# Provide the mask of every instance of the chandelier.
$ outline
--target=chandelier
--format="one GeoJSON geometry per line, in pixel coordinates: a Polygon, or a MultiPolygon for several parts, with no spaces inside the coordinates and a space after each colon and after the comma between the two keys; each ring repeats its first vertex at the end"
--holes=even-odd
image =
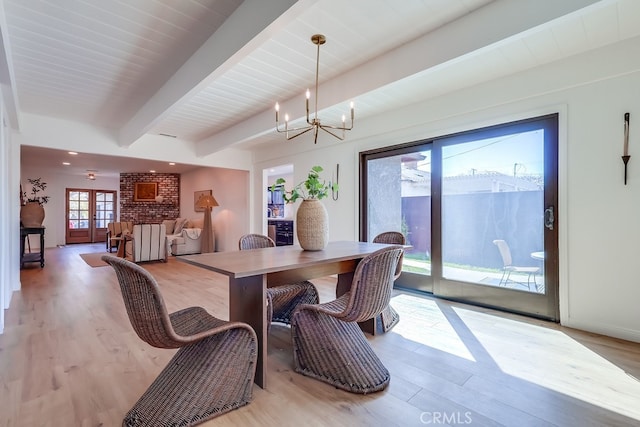
{"type": "Polygon", "coordinates": [[[286,134],[286,139],[289,140],[313,130],[314,136],[314,144],[316,144],[320,128],[340,140],[344,140],[345,136],[345,131],[353,129],[354,113],[354,105],[352,101],[350,104],[350,126],[346,127],[346,118],[344,114],[342,117],[342,122],[341,126],[335,125],[321,124],[318,114],[318,86],[319,62],[320,46],[326,42],[326,37],[320,34],[316,34],[311,37],[311,41],[317,46],[316,71],[315,84],[315,109],[312,117],[310,117],[309,103],[310,97],[310,92],[307,88],[306,95],[306,119],[307,125],[300,127],[289,127],[289,115],[285,114],[284,128],[281,128],[279,120],[279,104],[275,103],[276,117],[276,128],[277,132],[286,134]],[[342,131],[341,135],[334,131],[342,131]]]}

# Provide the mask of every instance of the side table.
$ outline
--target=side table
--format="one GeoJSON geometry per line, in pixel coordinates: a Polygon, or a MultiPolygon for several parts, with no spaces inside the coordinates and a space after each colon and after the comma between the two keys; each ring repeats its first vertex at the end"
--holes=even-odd
{"type": "Polygon", "coordinates": [[[132,239],[130,235],[124,235],[117,238],[118,242],[118,247],[116,256],[117,256],[121,258],[126,258],[126,242],[132,240],[132,239]]]}
{"type": "Polygon", "coordinates": [[[20,268],[23,268],[25,263],[30,262],[40,262],[41,269],[44,265],[44,239],[45,227],[21,227],[20,230],[21,237],[20,246],[21,244],[20,268]],[[36,234],[40,236],[40,247],[39,252],[31,253],[32,252],[25,253],[25,246],[26,240],[30,234],[36,234]]]}

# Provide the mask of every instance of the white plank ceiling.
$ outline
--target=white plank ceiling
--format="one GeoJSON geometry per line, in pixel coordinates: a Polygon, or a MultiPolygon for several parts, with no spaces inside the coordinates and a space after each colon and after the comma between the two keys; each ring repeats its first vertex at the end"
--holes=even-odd
{"type": "Polygon", "coordinates": [[[274,104],[277,100],[297,118],[303,115],[303,92],[314,87],[316,50],[309,37],[318,32],[328,36],[320,54],[320,106],[323,116],[340,118],[350,99],[355,101],[357,119],[497,78],[632,37],[640,34],[640,0],[570,0],[537,2],[533,0],[271,0],[1,0],[3,7],[19,111],[71,120],[120,131],[120,145],[132,145],[143,133],[166,134],[201,145],[210,153],[228,146],[243,148],[273,140],[274,104]],[[270,18],[264,9],[283,9],[270,18]]]}

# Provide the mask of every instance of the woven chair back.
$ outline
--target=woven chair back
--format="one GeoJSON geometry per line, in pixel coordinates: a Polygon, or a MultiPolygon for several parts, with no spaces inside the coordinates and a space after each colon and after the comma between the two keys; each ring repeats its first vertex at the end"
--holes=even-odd
{"type": "Polygon", "coordinates": [[[340,317],[344,322],[360,322],[377,316],[386,308],[390,300],[396,266],[404,248],[400,246],[390,246],[372,253],[361,260],[355,271],[350,292],[350,298],[346,308],[340,317]]]}
{"type": "MultiPolygon", "coordinates": [[[[390,231],[381,233],[374,237],[372,241],[374,243],[381,243],[399,245],[405,245],[406,241],[405,237],[402,233],[394,231],[390,231]]],[[[394,280],[398,278],[402,271],[402,266],[404,254],[404,250],[398,262],[396,270],[394,276],[394,280]]]]}
{"type": "Polygon", "coordinates": [[[106,255],[101,258],[114,268],[120,287],[127,313],[134,330],[141,339],[152,346],[160,348],[178,348],[184,345],[175,334],[162,296],[157,283],[150,273],[136,264],[119,257],[106,255]]]}
{"type": "Polygon", "coordinates": [[[274,241],[269,237],[264,235],[258,234],[246,234],[239,239],[239,249],[243,250],[274,247],[276,246],[274,241]]]}

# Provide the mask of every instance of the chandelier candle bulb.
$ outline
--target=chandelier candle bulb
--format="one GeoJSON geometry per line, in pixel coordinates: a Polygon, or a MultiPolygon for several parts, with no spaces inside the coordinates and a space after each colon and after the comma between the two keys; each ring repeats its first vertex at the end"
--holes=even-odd
{"type": "Polygon", "coordinates": [[[326,42],[326,37],[320,34],[316,34],[311,37],[312,43],[317,46],[316,57],[315,92],[314,99],[315,107],[312,118],[310,113],[309,104],[311,92],[308,87],[305,94],[306,118],[306,124],[302,126],[288,128],[288,115],[285,115],[285,122],[284,129],[280,127],[277,102],[276,105],[276,131],[280,133],[285,133],[287,141],[311,131],[313,132],[314,144],[317,142],[319,132],[323,131],[340,140],[345,140],[345,131],[353,129],[354,115],[354,103],[350,102],[350,109],[351,123],[347,128],[346,123],[346,118],[344,114],[342,117],[342,123],[333,125],[329,124],[322,124],[318,114],[319,67],[320,46],[326,42]]]}

